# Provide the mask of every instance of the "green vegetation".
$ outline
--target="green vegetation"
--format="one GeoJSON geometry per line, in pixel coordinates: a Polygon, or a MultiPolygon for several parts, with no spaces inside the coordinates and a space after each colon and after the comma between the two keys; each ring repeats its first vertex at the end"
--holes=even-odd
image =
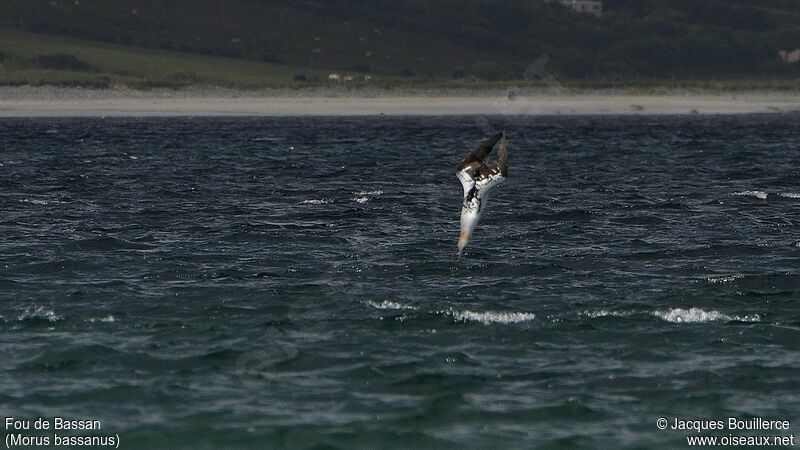
{"type": "Polygon", "coordinates": [[[34,64],[42,68],[47,69],[74,71],[81,71],[90,69],[89,65],[72,55],[62,54],[47,54],[43,55],[38,55],[33,61],[34,64]]]}
{"type": "Polygon", "coordinates": [[[130,47],[5,30],[0,32],[0,51],[6,55],[5,61],[0,60],[0,85],[47,84],[104,88],[119,85],[142,89],[158,87],[177,88],[197,83],[235,88],[252,89],[268,87],[285,87],[294,85],[294,75],[301,73],[310,80],[322,81],[323,71],[311,68],[303,68],[223,57],[215,57],[130,47]]]}
{"type": "Polygon", "coordinates": [[[0,83],[65,82],[179,87],[195,83],[245,88],[303,86],[327,83],[327,73],[372,74],[373,82],[388,85],[468,85],[513,80],[535,85],[551,75],[567,86],[703,85],[796,87],[800,64],[787,65],[778,58],[778,50],[800,48],[800,11],[795,0],[605,0],[601,18],[573,13],[552,0],[374,0],[366,4],[356,0],[230,0],[223,3],[212,0],[113,0],[0,0],[0,63],[0,83]],[[546,66],[530,66],[544,53],[550,58],[546,66]]]}

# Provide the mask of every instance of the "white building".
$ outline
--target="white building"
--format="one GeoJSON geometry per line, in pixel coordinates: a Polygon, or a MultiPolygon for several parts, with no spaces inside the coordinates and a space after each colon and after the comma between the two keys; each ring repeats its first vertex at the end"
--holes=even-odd
{"type": "Polygon", "coordinates": [[[778,52],[784,62],[788,64],[791,64],[800,62],[800,49],[796,49],[792,51],[786,51],[782,50],[778,52]]]}
{"type": "Polygon", "coordinates": [[[563,6],[571,8],[574,11],[580,13],[592,14],[599,17],[602,13],[602,2],[595,0],[559,0],[560,4],[563,6]]]}

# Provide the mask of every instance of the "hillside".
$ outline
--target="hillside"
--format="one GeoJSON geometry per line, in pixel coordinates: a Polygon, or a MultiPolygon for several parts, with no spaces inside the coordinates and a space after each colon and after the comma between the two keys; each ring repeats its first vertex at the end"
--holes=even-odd
{"type": "MultiPolygon", "coordinates": [[[[542,0],[394,0],[374,0],[367,6],[355,0],[312,1],[234,0],[223,2],[207,0],[115,0],[0,0],[0,27],[132,48],[248,60],[280,66],[286,82],[289,73],[302,73],[307,81],[331,70],[379,74],[411,79],[448,80],[458,79],[511,80],[541,76],[525,71],[544,53],[550,57],[546,70],[561,80],[602,80],[609,82],[643,79],[789,79],[800,74],[800,64],[786,65],[777,56],[778,50],[800,48],[800,5],[794,0],[606,0],[602,17],[577,14],[555,3],[542,0]]],[[[0,53],[13,54],[11,41],[0,41],[0,53]]],[[[17,69],[38,55],[17,55],[17,69]]],[[[192,72],[173,66],[168,73],[192,72]]]]}
{"type": "Polygon", "coordinates": [[[165,87],[177,88],[194,84],[199,84],[246,89],[291,86],[296,75],[301,74],[309,79],[321,79],[328,73],[313,68],[289,66],[228,57],[197,55],[172,51],[125,46],[113,44],[0,29],[0,51],[3,56],[0,62],[0,85],[45,84],[99,88],[107,88],[116,85],[141,89],[165,87]]]}

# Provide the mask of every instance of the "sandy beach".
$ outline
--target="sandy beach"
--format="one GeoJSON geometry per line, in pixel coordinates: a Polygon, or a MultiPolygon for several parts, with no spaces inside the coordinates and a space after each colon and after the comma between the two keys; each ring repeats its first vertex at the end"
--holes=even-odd
{"type": "Polygon", "coordinates": [[[747,114],[800,112],[800,93],[779,93],[703,94],[682,93],[658,95],[641,95],[606,93],[585,93],[562,95],[534,93],[510,97],[500,92],[480,92],[467,95],[437,92],[427,93],[334,93],[330,94],[291,92],[254,93],[216,90],[204,91],[129,91],[44,88],[1,88],[0,93],[0,117],[104,117],[137,116],[351,116],[378,115],[607,115],[651,114],[656,115],[707,114],[747,114]]]}

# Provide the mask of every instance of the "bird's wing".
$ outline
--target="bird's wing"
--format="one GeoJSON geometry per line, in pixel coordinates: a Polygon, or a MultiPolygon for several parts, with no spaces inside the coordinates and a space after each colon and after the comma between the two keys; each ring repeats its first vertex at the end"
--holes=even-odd
{"type": "Polygon", "coordinates": [[[476,178],[475,185],[481,197],[486,196],[496,185],[500,184],[506,180],[506,176],[505,178],[499,170],[489,172],[480,175],[476,178]]]}
{"type": "Polygon", "coordinates": [[[493,187],[505,181],[508,171],[508,164],[507,143],[505,133],[500,133],[500,145],[497,159],[485,165],[479,167],[474,177],[475,181],[475,186],[482,195],[486,195],[493,187]]]}
{"type": "Polygon", "coordinates": [[[485,160],[491,152],[496,143],[504,136],[504,133],[498,133],[482,143],[467,155],[458,166],[457,172],[461,173],[463,169],[469,165],[476,162],[479,164],[485,160]]]}

